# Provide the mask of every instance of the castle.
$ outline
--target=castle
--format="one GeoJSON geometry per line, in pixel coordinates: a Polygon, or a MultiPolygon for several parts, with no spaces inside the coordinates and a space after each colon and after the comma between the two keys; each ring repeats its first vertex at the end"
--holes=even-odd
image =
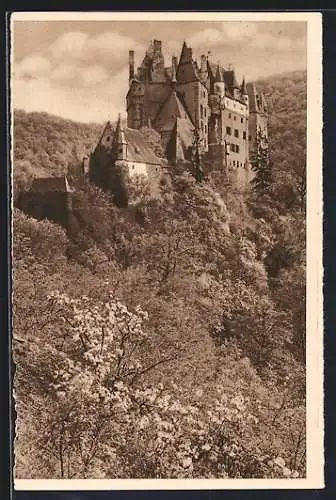
{"type": "Polygon", "coordinates": [[[224,69],[219,63],[214,64],[203,54],[199,63],[193,57],[192,49],[184,41],[179,59],[173,55],[169,68],[165,66],[161,40],[152,40],[140,65],[135,72],[134,51],[129,50],[129,86],[126,98],[127,114],[127,128],[122,127],[120,116],[115,132],[109,121],[94,151],[91,155],[89,165],[90,179],[101,187],[110,190],[119,204],[126,204],[125,173],[143,175],[150,179],[152,184],[160,175],[162,162],[149,151],[139,130],[145,127],[151,127],[160,135],[165,157],[170,166],[192,164],[195,147],[201,158],[211,164],[212,168],[224,170],[238,186],[243,188],[248,186],[253,176],[250,161],[251,152],[256,142],[258,130],[267,138],[267,105],[264,95],[258,93],[254,84],[243,81],[239,85],[233,68],[224,69]]]}
{"type": "MultiPolygon", "coordinates": [[[[177,165],[191,169],[196,149],[200,158],[210,164],[211,168],[223,170],[238,187],[245,189],[253,177],[250,160],[259,132],[267,139],[268,133],[267,125],[268,117],[265,96],[258,92],[254,84],[243,81],[239,85],[233,68],[225,68],[219,63],[215,64],[202,54],[199,64],[193,57],[192,49],[184,41],[179,59],[173,55],[169,68],[165,66],[161,40],[155,40],[150,43],[140,66],[135,72],[134,51],[129,50],[129,86],[126,98],[127,114],[127,127],[123,126],[120,115],[115,129],[108,121],[93,152],[83,160],[83,169],[89,180],[101,188],[110,192],[115,203],[121,207],[128,205],[130,198],[130,185],[135,177],[148,179],[152,192],[159,188],[162,175],[177,165]],[[142,134],[143,126],[153,130],[159,135],[164,152],[165,160],[156,155],[142,134]]],[[[36,180],[30,191],[21,196],[24,208],[38,218],[46,216],[58,220],[51,202],[51,196],[60,201],[66,215],[71,210],[71,189],[65,176],[54,180],[42,179],[36,180]]],[[[62,221],[68,218],[62,215],[62,221]]]]}
{"type": "Polygon", "coordinates": [[[150,127],[160,134],[165,157],[170,166],[191,163],[196,147],[202,158],[206,160],[215,168],[223,169],[241,188],[248,186],[253,174],[250,163],[250,154],[256,142],[258,130],[267,138],[267,105],[264,95],[258,92],[254,84],[243,81],[239,85],[233,68],[224,69],[219,63],[214,64],[203,54],[199,63],[193,57],[192,48],[183,43],[179,60],[176,56],[172,57],[171,66],[166,67],[162,50],[162,41],[152,40],[140,65],[135,72],[134,51],[129,50],[129,86],[126,98],[127,116],[127,128],[123,127],[120,117],[115,131],[108,122],[100,139],[90,158],[89,165],[90,179],[101,187],[112,191],[115,198],[127,198],[121,191],[126,189],[123,181],[124,173],[128,173],[131,177],[136,174],[143,175],[151,179],[152,184],[160,175],[162,162],[148,149],[139,130],[145,127],[150,127]]]}
{"type": "Polygon", "coordinates": [[[200,152],[206,154],[227,169],[248,168],[250,151],[255,142],[257,131],[261,130],[263,135],[267,136],[267,105],[264,95],[258,93],[254,84],[246,84],[245,79],[239,85],[233,68],[224,69],[219,63],[214,64],[203,54],[199,64],[193,57],[192,49],[184,41],[179,60],[173,55],[170,68],[165,66],[161,40],[154,40],[150,45],[139,68],[135,72],[134,61],[134,51],[129,50],[129,89],[127,95],[127,125],[131,128],[138,129],[148,124],[160,133],[167,158],[171,164],[189,160],[196,129],[199,140],[200,152]]]}

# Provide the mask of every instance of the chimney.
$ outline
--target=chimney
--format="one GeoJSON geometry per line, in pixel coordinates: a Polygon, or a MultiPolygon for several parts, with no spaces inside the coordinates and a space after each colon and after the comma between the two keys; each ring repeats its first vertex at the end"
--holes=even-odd
{"type": "Polygon", "coordinates": [[[133,50],[129,50],[129,80],[133,79],[134,77],[134,52],[133,50]]]}
{"type": "Polygon", "coordinates": [[[172,74],[171,79],[172,83],[176,84],[176,76],[177,62],[177,58],[174,56],[172,56],[172,74]]]}
{"type": "Polygon", "coordinates": [[[162,47],[162,41],[156,40],[153,41],[154,49],[154,54],[157,55],[161,55],[162,47]]]}

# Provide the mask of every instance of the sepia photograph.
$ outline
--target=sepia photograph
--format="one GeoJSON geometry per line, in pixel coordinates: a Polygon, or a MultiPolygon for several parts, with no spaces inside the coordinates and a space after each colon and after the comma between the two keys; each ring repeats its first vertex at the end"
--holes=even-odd
{"type": "Polygon", "coordinates": [[[16,487],[22,489],[55,484],[103,484],[111,489],[140,487],[144,479],[152,489],[163,480],[191,488],[195,479],[222,489],[242,484],[241,480],[265,480],[268,487],[287,487],[323,486],[322,174],[321,19],[318,14],[235,14],[111,13],[22,13],[12,13],[10,68],[12,215],[12,352],[15,373],[13,384],[15,403],[14,474],[16,487]]]}

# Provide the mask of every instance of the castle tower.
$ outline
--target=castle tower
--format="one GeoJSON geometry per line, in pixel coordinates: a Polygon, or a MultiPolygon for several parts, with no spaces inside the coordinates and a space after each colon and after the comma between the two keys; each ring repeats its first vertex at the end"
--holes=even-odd
{"type": "Polygon", "coordinates": [[[177,81],[176,87],[183,100],[183,102],[186,108],[194,126],[200,133],[200,141],[204,152],[208,150],[208,122],[209,118],[208,97],[208,91],[205,83],[201,81],[200,71],[197,67],[196,63],[193,59],[192,50],[184,41],[182,48],[179,62],[176,73],[177,81]]]}
{"type": "Polygon", "coordinates": [[[125,136],[124,130],[121,121],[121,115],[119,114],[115,133],[114,138],[114,144],[113,144],[115,152],[115,159],[119,161],[126,160],[127,160],[127,142],[125,136]]]}
{"type": "Polygon", "coordinates": [[[243,79],[241,87],[241,95],[244,102],[248,107],[249,104],[249,99],[248,95],[245,81],[245,77],[243,77],[243,79]]]}
{"type": "Polygon", "coordinates": [[[268,121],[268,117],[267,106],[265,98],[263,94],[259,92],[254,83],[248,83],[247,88],[249,103],[249,136],[250,150],[254,148],[256,143],[257,138],[259,132],[266,140],[268,136],[268,129],[267,125],[268,121]]]}
{"type": "Polygon", "coordinates": [[[207,64],[207,60],[205,55],[202,55],[201,58],[200,71],[199,75],[202,82],[205,83],[207,82],[208,76],[207,64]]]}
{"type": "Polygon", "coordinates": [[[126,97],[127,111],[127,125],[128,127],[137,129],[141,128],[144,124],[145,115],[144,111],[145,89],[144,83],[140,82],[137,78],[133,78],[135,79],[130,80],[130,87],[126,97]]]}
{"type": "Polygon", "coordinates": [[[129,50],[129,81],[130,81],[134,78],[135,74],[134,69],[134,52],[133,50],[129,50]]]}
{"type": "Polygon", "coordinates": [[[225,94],[225,85],[222,72],[220,68],[220,64],[218,62],[217,66],[215,78],[214,89],[215,94],[221,97],[223,97],[225,94]]]}

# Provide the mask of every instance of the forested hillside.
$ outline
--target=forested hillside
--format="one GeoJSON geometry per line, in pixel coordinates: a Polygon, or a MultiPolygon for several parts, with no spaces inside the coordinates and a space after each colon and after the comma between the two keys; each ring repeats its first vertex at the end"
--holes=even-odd
{"type": "Polygon", "coordinates": [[[14,139],[13,143],[14,163],[14,192],[29,187],[31,181],[34,176],[39,177],[51,175],[57,176],[67,172],[81,163],[84,155],[89,153],[95,145],[102,131],[102,124],[82,124],[40,112],[27,113],[17,109],[14,113],[14,139]]]}
{"type": "MultiPolygon", "coordinates": [[[[205,182],[199,183],[188,173],[167,177],[156,199],[145,194],[136,206],[118,210],[107,195],[86,183],[79,186],[74,198],[71,228],[68,233],[51,222],[33,220],[15,208],[13,215],[14,294],[13,307],[17,413],[16,474],[18,478],[240,478],[305,477],[305,210],[301,167],[305,149],[305,75],[301,73],[272,79],[262,83],[270,104],[272,143],[272,183],[266,192],[255,190],[243,196],[224,180],[221,172],[213,172],[205,182]],[[296,101],[296,112],[286,112],[285,105],[296,101]]],[[[30,162],[30,168],[52,171],[63,168],[52,154],[56,141],[65,162],[79,161],[81,153],[90,149],[99,135],[101,127],[81,125],[44,115],[16,113],[14,178],[21,176],[23,162],[30,162]],[[48,166],[39,163],[45,151],[49,158],[48,166]]]]}
{"type": "Polygon", "coordinates": [[[271,78],[257,82],[258,88],[263,91],[267,99],[269,116],[269,131],[275,175],[277,183],[278,197],[286,201],[287,205],[291,203],[297,203],[297,194],[301,198],[300,194],[304,189],[303,183],[306,173],[306,120],[307,116],[306,105],[307,86],[306,81],[306,72],[298,71],[275,76],[271,78]]]}

